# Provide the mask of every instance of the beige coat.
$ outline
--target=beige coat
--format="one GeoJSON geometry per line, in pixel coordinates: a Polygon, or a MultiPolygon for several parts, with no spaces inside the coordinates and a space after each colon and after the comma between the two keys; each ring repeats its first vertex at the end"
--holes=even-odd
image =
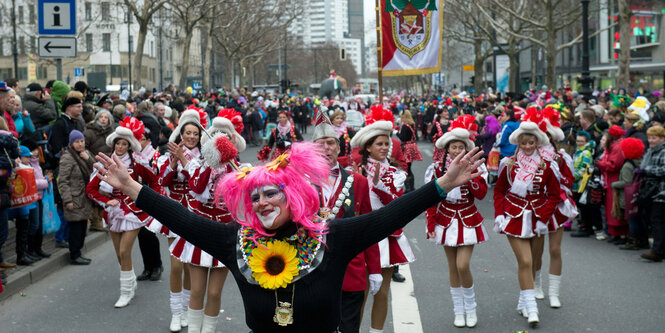
{"type": "MultiPolygon", "coordinates": [[[[83,172],[72,155],[70,154],[69,150],[64,150],[60,160],[58,182],[58,188],[62,199],[64,211],[64,218],[68,221],[85,221],[92,217],[93,211],[93,205],[86,193],[86,187],[89,181],[87,177],[84,178],[83,172]],[[68,203],[73,203],[75,210],[69,210],[65,208],[68,203]]],[[[87,149],[86,152],[90,158],[86,162],[90,170],[93,171],[94,157],[87,149]]]]}

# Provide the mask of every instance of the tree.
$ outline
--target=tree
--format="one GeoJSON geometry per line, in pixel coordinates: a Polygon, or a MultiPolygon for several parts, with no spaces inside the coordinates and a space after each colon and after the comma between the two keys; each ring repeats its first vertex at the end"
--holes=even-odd
{"type": "MultiPolygon", "coordinates": [[[[521,32],[510,29],[503,31],[516,38],[527,40],[533,44],[542,47],[544,50],[547,68],[545,83],[551,87],[556,86],[556,55],[562,50],[582,42],[582,32],[580,31],[575,38],[565,43],[557,44],[557,35],[561,31],[579,23],[582,13],[580,1],[572,0],[543,0],[539,1],[515,0],[522,4],[529,4],[522,10],[512,6],[504,0],[488,0],[491,6],[496,9],[491,12],[477,2],[476,6],[484,15],[484,19],[491,24],[494,29],[501,29],[503,22],[519,21],[526,28],[521,32]],[[540,31],[544,37],[544,41],[541,37],[540,31]]],[[[605,29],[595,31],[590,37],[596,35],[605,29]]]]}
{"type": "Polygon", "coordinates": [[[141,74],[144,46],[148,30],[149,24],[155,12],[161,8],[168,0],[142,0],[142,3],[137,4],[135,0],[123,0],[125,4],[135,18],[139,26],[139,32],[136,47],[136,52],[134,56],[133,71],[135,74],[133,78],[134,83],[130,83],[137,87],[141,87],[141,74]]]}
{"type": "Polygon", "coordinates": [[[180,22],[184,33],[184,41],[182,45],[183,51],[181,66],[181,75],[179,79],[179,88],[184,89],[187,84],[187,78],[189,67],[190,48],[194,30],[198,25],[208,14],[211,0],[192,0],[188,1],[172,0],[168,0],[169,6],[180,22]]]}
{"type": "MultiPolygon", "coordinates": [[[[240,68],[241,72],[239,85],[244,86],[246,72],[242,68],[251,67],[257,64],[264,56],[289,42],[287,27],[298,17],[303,13],[303,0],[274,0],[268,3],[261,0],[245,0],[243,1],[227,1],[219,4],[219,16],[211,18],[215,30],[222,31],[222,33],[212,34],[222,54],[228,61],[229,72],[234,79],[236,66],[240,68]]],[[[232,78],[231,83],[235,83],[232,78]]]]}
{"type": "Polygon", "coordinates": [[[632,12],[630,6],[630,0],[618,0],[619,14],[619,30],[620,28],[619,36],[620,47],[619,66],[619,73],[617,85],[620,87],[630,87],[630,53],[631,43],[630,39],[631,35],[631,25],[630,21],[632,16],[632,12]]]}

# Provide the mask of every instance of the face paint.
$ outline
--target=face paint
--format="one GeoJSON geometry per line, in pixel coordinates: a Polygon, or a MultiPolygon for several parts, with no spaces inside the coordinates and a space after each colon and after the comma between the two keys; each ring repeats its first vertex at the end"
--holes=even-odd
{"type": "Polygon", "coordinates": [[[270,229],[274,226],[276,221],[280,215],[281,211],[282,211],[280,207],[284,206],[285,196],[281,189],[273,185],[268,185],[255,189],[250,195],[253,205],[253,209],[259,220],[265,228],[270,229]]]}
{"type": "Polygon", "coordinates": [[[270,229],[273,225],[278,216],[280,215],[281,211],[279,207],[275,207],[272,211],[265,211],[262,213],[257,214],[258,219],[265,228],[270,229]],[[262,215],[265,214],[267,215],[262,215]]]}

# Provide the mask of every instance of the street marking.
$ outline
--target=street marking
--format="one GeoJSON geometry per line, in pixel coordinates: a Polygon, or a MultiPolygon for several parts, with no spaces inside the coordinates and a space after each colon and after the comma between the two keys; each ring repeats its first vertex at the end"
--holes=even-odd
{"type": "Polygon", "coordinates": [[[419,333],[423,332],[422,324],[420,318],[417,300],[415,296],[413,280],[411,274],[410,265],[401,265],[399,271],[407,279],[402,283],[391,282],[391,303],[394,331],[396,333],[419,333]]]}

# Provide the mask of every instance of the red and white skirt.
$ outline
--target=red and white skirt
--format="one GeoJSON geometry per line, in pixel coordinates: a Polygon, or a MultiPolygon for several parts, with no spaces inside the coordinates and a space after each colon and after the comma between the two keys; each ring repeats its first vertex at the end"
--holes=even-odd
{"type": "Polygon", "coordinates": [[[406,264],[415,261],[415,256],[409,244],[407,237],[403,233],[398,236],[390,236],[378,242],[380,254],[380,259],[381,267],[384,268],[406,264]]]}
{"type": "Polygon", "coordinates": [[[435,147],[433,151],[433,157],[432,157],[434,162],[442,161],[443,158],[445,153],[445,149],[440,149],[435,147]]]}
{"type": "Polygon", "coordinates": [[[165,236],[168,238],[173,238],[177,237],[177,234],[176,234],[171,231],[165,226],[155,219],[150,220],[145,227],[145,228],[152,232],[156,234],[160,234],[165,236]]]}
{"type": "Polygon", "coordinates": [[[567,222],[571,221],[578,215],[578,211],[573,199],[567,198],[558,204],[548,224],[548,232],[554,232],[564,224],[567,222]]]}
{"type": "Polygon", "coordinates": [[[482,223],[475,227],[468,227],[463,224],[455,217],[447,227],[437,224],[435,227],[435,238],[429,240],[437,244],[441,244],[445,246],[455,247],[462,246],[479,244],[488,240],[488,235],[486,229],[482,223]]]}
{"type": "MultiPolygon", "coordinates": [[[[154,218],[145,215],[143,220],[134,213],[125,211],[118,205],[116,206],[111,206],[107,207],[103,214],[103,220],[105,225],[110,231],[118,233],[135,230],[143,227],[154,218]]],[[[146,214],[144,213],[140,215],[146,214]]]]}
{"type": "Polygon", "coordinates": [[[172,256],[182,262],[197,266],[212,268],[218,268],[225,267],[221,262],[206,252],[195,246],[178,235],[169,248],[172,256]]]}
{"type": "Polygon", "coordinates": [[[414,142],[408,142],[404,144],[404,155],[406,162],[407,163],[411,163],[414,161],[422,161],[423,159],[422,155],[418,148],[417,144],[414,142]]]}

